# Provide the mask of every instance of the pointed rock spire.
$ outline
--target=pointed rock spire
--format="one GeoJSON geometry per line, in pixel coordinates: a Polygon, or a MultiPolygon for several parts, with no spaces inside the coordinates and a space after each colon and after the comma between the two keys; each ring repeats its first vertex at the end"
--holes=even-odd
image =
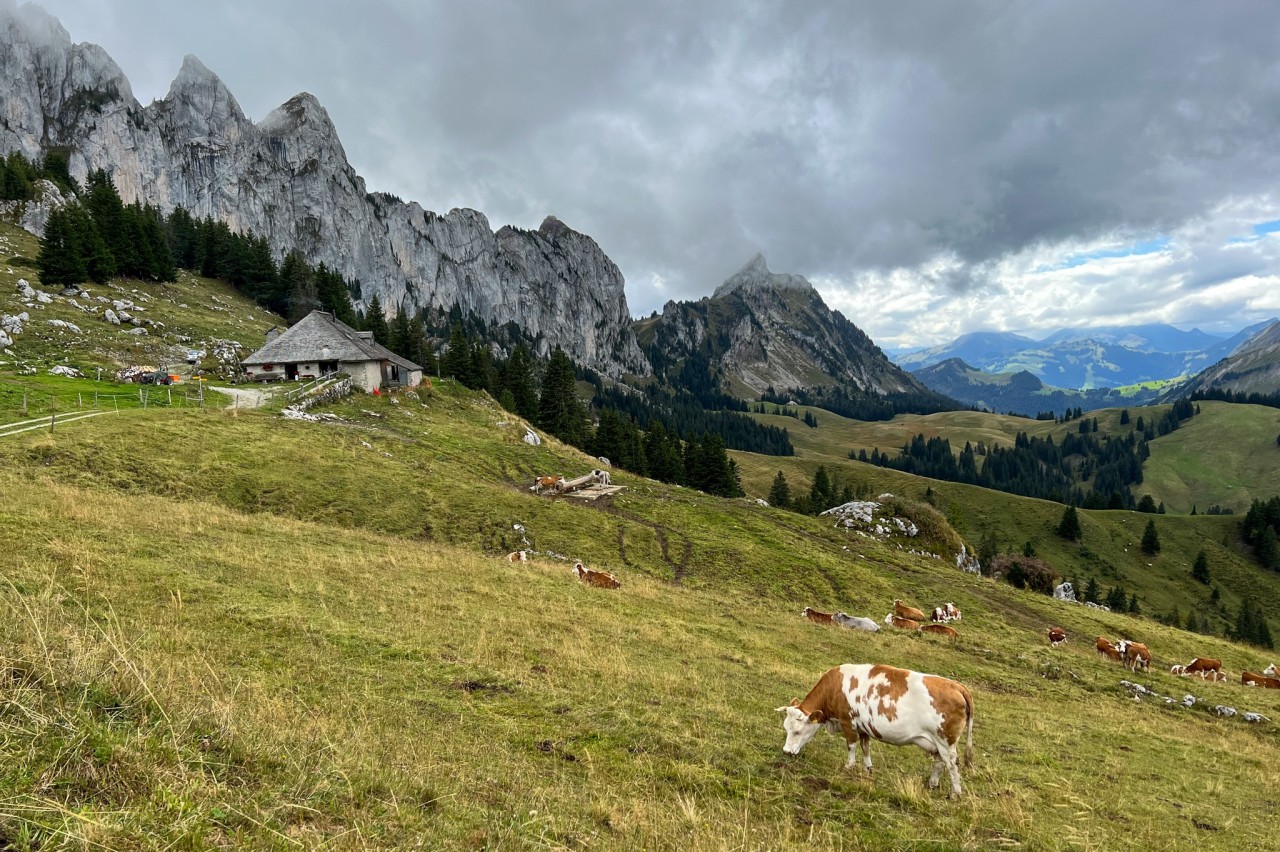
{"type": "Polygon", "coordinates": [[[739,290],[782,289],[792,289],[813,290],[812,285],[802,276],[770,272],[764,254],[757,252],[752,258],[715,290],[712,298],[717,298],[739,290]]]}

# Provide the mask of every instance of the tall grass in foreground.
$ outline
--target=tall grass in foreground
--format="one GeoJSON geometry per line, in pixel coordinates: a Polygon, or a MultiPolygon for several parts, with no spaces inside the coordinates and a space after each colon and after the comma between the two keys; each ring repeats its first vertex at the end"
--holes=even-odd
{"type": "MultiPolygon", "coordinates": [[[[1264,848],[1273,829],[1269,802],[1279,781],[1277,731],[1178,707],[1132,702],[1117,685],[1122,673],[1092,653],[1091,635],[1142,633],[1162,655],[1202,652],[1245,663],[1240,648],[1111,614],[1062,606],[922,561],[901,577],[924,600],[955,598],[966,612],[956,644],[908,633],[856,634],[804,623],[788,597],[682,587],[630,570],[617,593],[574,584],[564,563],[543,558],[523,567],[454,547],[155,496],[119,494],[1,472],[0,551],[7,553],[0,633],[0,838],[13,848],[670,848],[707,849],[1264,848]],[[823,736],[796,759],[781,755],[782,731],[773,709],[805,691],[827,666],[857,660],[881,661],[952,676],[973,688],[977,708],[976,759],[958,803],[922,788],[929,761],[919,749],[876,746],[874,776],[843,772],[844,745],[823,736]],[[1064,650],[1049,651],[1040,630],[1059,619],[1074,639],[1064,650]]],[[[1144,679],[1165,693],[1183,689],[1280,718],[1280,696],[1229,685],[1194,684],[1157,674],[1144,679]]]]}

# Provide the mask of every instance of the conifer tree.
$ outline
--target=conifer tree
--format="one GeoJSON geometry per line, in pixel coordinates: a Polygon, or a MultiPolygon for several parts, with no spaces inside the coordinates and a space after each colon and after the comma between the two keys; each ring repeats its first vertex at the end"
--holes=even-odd
{"type": "Polygon", "coordinates": [[[1211,580],[1207,558],[1205,551],[1201,549],[1196,558],[1191,572],[1191,576],[1202,584],[1209,585],[1211,580]]]}
{"type": "Polygon", "coordinates": [[[397,310],[389,329],[391,344],[387,347],[400,356],[407,358],[410,345],[410,323],[409,316],[402,302],[397,306],[397,310]]]}
{"type": "Polygon", "coordinates": [[[829,508],[833,505],[832,484],[824,465],[820,465],[815,472],[809,495],[810,510],[817,513],[829,508]]]}
{"type": "Polygon", "coordinates": [[[441,369],[444,376],[453,378],[465,386],[469,386],[472,382],[472,363],[470,355],[471,350],[470,341],[465,333],[461,321],[455,321],[452,326],[447,349],[441,360],[441,369]]]}
{"type": "Polygon", "coordinates": [[[1280,568],[1280,548],[1277,544],[1277,538],[1275,530],[1272,526],[1268,525],[1263,527],[1258,539],[1256,550],[1258,561],[1264,568],[1273,569],[1280,568]]]}
{"type": "Polygon", "coordinates": [[[1087,602],[1100,603],[1100,587],[1095,577],[1091,576],[1084,592],[1084,600],[1087,602]]]}
{"type": "Polygon", "coordinates": [[[375,341],[385,347],[390,339],[390,331],[382,305],[376,292],[371,298],[366,316],[367,330],[372,332],[375,341]]]}
{"type": "Polygon", "coordinates": [[[56,287],[80,284],[88,280],[88,263],[82,249],[83,236],[82,225],[77,216],[75,205],[69,205],[53,211],[50,215],[40,242],[40,252],[36,262],[41,282],[46,286],[56,287]]]}
{"type": "Polygon", "coordinates": [[[579,446],[583,443],[585,428],[585,413],[578,397],[572,363],[567,354],[558,345],[551,355],[544,377],[539,402],[539,425],[544,429],[564,442],[579,446]]]}
{"type": "Polygon", "coordinates": [[[790,490],[788,484],[782,471],[779,470],[771,486],[768,496],[769,505],[779,508],[785,509],[789,507],[791,503],[790,490]]]}
{"type": "Polygon", "coordinates": [[[1142,551],[1147,554],[1153,556],[1159,553],[1161,548],[1157,531],[1155,525],[1153,518],[1148,523],[1144,531],[1140,546],[1142,551]]]}
{"type": "Polygon", "coordinates": [[[649,466],[651,477],[664,482],[683,482],[684,467],[680,441],[676,436],[668,434],[661,421],[655,418],[650,421],[645,438],[645,451],[649,466]]]}
{"type": "Polygon", "coordinates": [[[1057,534],[1061,537],[1068,540],[1076,541],[1080,540],[1082,532],[1076,510],[1074,506],[1067,506],[1057,528],[1057,534]]]}
{"type": "Polygon", "coordinates": [[[531,421],[537,418],[538,410],[538,400],[534,382],[532,356],[523,342],[516,345],[504,366],[502,380],[503,387],[511,391],[514,405],[514,412],[531,421]]]}

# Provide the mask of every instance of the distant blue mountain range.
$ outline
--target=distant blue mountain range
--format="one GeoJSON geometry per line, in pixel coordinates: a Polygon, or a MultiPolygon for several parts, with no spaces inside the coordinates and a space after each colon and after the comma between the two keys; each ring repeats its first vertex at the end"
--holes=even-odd
{"type": "Polygon", "coordinates": [[[1273,318],[1229,336],[1207,333],[1197,329],[1183,331],[1168,325],[1156,324],[1134,326],[1061,329],[1038,341],[1021,335],[1004,332],[980,332],[963,335],[948,344],[900,354],[892,360],[913,373],[951,359],[961,359],[969,368],[996,375],[1026,371],[1051,387],[1072,390],[1106,389],[1191,376],[1225,358],[1250,338],[1277,321],[1273,318]]]}

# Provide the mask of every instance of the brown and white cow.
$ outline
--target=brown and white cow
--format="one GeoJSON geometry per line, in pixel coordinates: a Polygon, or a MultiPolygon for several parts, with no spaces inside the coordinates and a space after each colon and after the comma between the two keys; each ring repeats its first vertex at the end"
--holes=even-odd
{"type": "Polygon", "coordinates": [[[549,489],[556,489],[565,478],[561,475],[545,475],[535,477],[533,484],[530,489],[536,493],[549,489]]]}
{"type": "Polygon", "coordinates": [[[1216,679],[1216,675],[1221,669],[1221,660],[1209,658],[1195,658],[1192,662],[1186,665],[1176,665],[1171,669],[1171,673],[1183,676],[1198,674],[1204,679],[1216,679]]]}
{"type": "Polygon", "coordinates": [[[934,608],[931,613],[931,621],[937,623],[944,623],[961,620],[961,614],[959,609],[951,602],[947,602],[945,605],[934,608]]]}
{"type": "Polygon", "coordinates": [[[920,622],[912,619],[900,617],[893,613],[888,613],[884,619],[884,623],[899,629],[908,630],[918,630],[920,627],[920,622]]]}
{"type": "Polygon", "coordinates": [[[1050,628],[1048,632],[1048,639],[1052,647],[1056,648],[1067,641],[1067,636],[1063,628],[1056,626],[1050,628]]]}
{"type": "Polygon", "coordinates": [[[905,604],[899,599],[895,599],[893,614],[898,617],[904,619],[910,619],[919,622],[926,620],[925,614],[920,610],[905,604]]]}
{"type": "Polygon", "coordinates": [[[970,692],[964,685],[946,678],[883,665],[845,664],[826,671],[804,700],[794,699],[789,706],[776,708],[784,715],[785,753],[795,756],[822,726],[844,734],[848,748],[847,769],[855,766],[857,746],[861,747],[865,771],[871,772],[870,739],[897,745],[916,745],[935,758],[927,783],[929,788],[937,787],[944,767],[950,773],[952,798],[962,794],[958,764],[958,745],[962,735],[968,733],[963,764],[972,766],[974,708],[970,692]]]}
{"type": "Polygon", "coordinates": [[[1273,663],[1263,670],[1262,674],[1267,676],[1274,677],[1280,675],[1280,671],[1278,673],[1276,664],[1273,663]]]}
{"type": "Polygon", "coordinates": [[[946,636],[953,640],[957,639],[959,635],[956,629],[946,624],[939,624],[933,623],[931,624],[922,624],[919,629],[922,632],[946,636]]]}
{"type": "Polygon", "coordinates": [[[1242,672],[1242,684],[1256,687],[1276,689],[1280,689],[1280,678],[1271,677],[1264,675],[1254,673],[1246,670],[1242,672]]]}
{"type": "Polygon", "coordinates": [[[615,589],[620,587],[620,582],[611,573],[587,568],[581,562],[577,562],[573,569],[574,574],[580,580],[588,585],[599,588],[615,589]]]}
{"type": "Polygon", "coordinates": [[[1099,636],[1096,641],[1096,650],[1100,655],[1105,656],[1114,661],[1121,661],[1122,657],[1121,653],[1107,638],[1099,636]]]}
{"type": "Polygon", "coordinates": [[[528,561],[528,552],[524,550],[520,550],[507,554],[505,558],[507,561],[515,563],[522,563],[528,561]]]}
{"type": "Polygon", "coordinates": [[[1135,672],[1140,668],[1145,671],[1149,671],[1151,655],[1149,650],[1145,644],[1122,639],[1116,647],[1122,661],[1131,671],[1135,672]]]}
{"type": "Polygon", "coordinates": [[[802,617],[813,622],[821,624],[833,624],[833,614],[819,611],[806,606],[801,613],[802,617]]]}

